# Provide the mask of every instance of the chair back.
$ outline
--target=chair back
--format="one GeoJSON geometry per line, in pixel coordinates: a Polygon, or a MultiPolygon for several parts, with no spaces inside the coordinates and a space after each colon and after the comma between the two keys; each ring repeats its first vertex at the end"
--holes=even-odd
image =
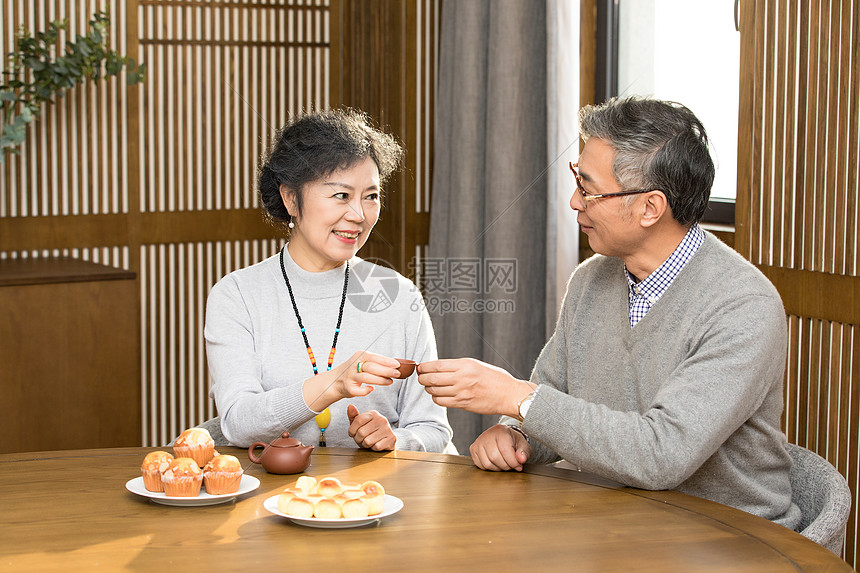
{"type": "Polygon", "coordinates": [[[837,555],[841,555],[851,504],[851,493],[846,480],[826,459],[803,447],[789,443],[785,446],[793,461],[790,476],[792,488],[792,501],[800,508],[802,515],[801,525],[798,530],[802,535],[823,546],[837,555]]]}

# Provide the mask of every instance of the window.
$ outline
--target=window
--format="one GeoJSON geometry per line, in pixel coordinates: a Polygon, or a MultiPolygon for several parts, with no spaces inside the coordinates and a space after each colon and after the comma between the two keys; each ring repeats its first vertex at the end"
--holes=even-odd
{"type": "Polygon", "coordinates": [[[734,204],[737,182],[737,145],[740,39],[735,20],[735,0],[710,0],[706,2],[683,0],[601,0],[598,5],[598,55],[597,102],[615,95],[640,95],[681,102],[692,110],[703,122],[710,138],[716,173],[707,222],[734,223],[734,204]]]}

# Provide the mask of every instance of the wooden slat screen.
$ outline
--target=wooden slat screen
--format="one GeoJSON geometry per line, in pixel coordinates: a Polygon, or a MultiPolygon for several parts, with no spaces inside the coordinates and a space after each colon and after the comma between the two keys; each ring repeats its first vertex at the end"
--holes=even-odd
{"type": "Polygon", "coordinates": [[[124,76],[75,88],[55,106],[48,106],[18,156],[10,157],[0,176],[0,258],[72,256],[135,271],[140,293],[141,444],[164,445],[180,431],[212,415],[202,331],[205,298],[211,285],[227,273],[273,255],[284,241],[279,232],[262,222],[254,182],[259,158],[275,129],[300,112],[347,104],[361,109],[403,141],[407,149],[406,172],[388,183],[384,217],[362,255],[387,260],[404,274],[410,274],[409,260],[428,242],[432,152],[433,101],[440,0],[75,0],[8,0],[0,8],[0,45],[9,52],[17,26],[43,31],[50,20],[68,17],[74,32],[81,32],[95,10],[107,8],[111,15],[111,47],[148,65],[146,83],[128,89],[124,76]]]}
{"type": "Polygon", "coordinates": [[[331,81],[332,105],[344,105],[364,110],[385,129],[396,136],[406,149],[405,169],[391,178],[384,190],[383,210],[380,219],[362,252],[362,256],[381,260],[407,276],[414,275],[410,268],[420,268],[415,261],[429,241],[429,217],[436,57],[437,53],[441,0],[332,0],[332,59],[337,61],[341,72],[331,81]]]}
{"type": "Polygon", "coordinates": [[[415,64],[406,68],[414,70],[415,100],[414,127],[405,143],[408,151],[406,162],[406,172],[414,174],[414,182],[407,178],[406,185],[414,185],[414,201],[406,201],[404,221],[410,226],[419,220],[425,223],[420,234],[411,234],[403,254],[411,259],[407,264],[408,274],[404,271],[419,287],[423,286],[422,272],[428,247],[429,233],[429,219],[432,179],[432,158],[434,130],[436,59],[438,52],[439,29],[441,13],[441,0],[416,0],[414,13],[416,33],[414,38],[415,48],[415,64]],[[414,251],[408,252],[409,243],[414,244],[414,251]]]}
{"type": "Polygon", "coordinates": [[[255,263],[278,251],[281,244],[278,239],[267,240],[146,245],[141,251],[141,322],[144,326],[142,345],[142,396],[144,441],[154,445],[167,443],[183,430],[215,415],[214,403],[208,396],[208,376],[203,339],[206,297],[212,285],[229,272],[255,263]]]}
{"type": "Polygon", "coordinates": [[[278,232],[262,222],[254,182],[258,159],[275,130],[300,111],[328,108],[330,85],[328,0],[245,0],[204,2],[191,0],[83,0],[20,0],[3,3],[0,9],[0,41],[6,53],[14,48],[14,34],[20,24],[36,32],[54,20],[68,17],[72,34],[82,33],[95,10],[108,8],[111,18],[111,47],[148,65],[147,82],[128,89],[124,77],[82,85],[69,91],[55,106],[45,106],[42,117],[29,132],[20,156],[9,156],[0,179],[0,258],[70,256],[136,271],[140,288],[142,445],[160,445],[169,442],[179,431],[212,415],[202,333],[203,312],[209,287],[226,273],[268,257],[279,249],[278,232]]]}
{"type": "Polygon", "coordinates": [[[167,216],[182,211],[193,217],[204,211],[222,211],[227,218],[246,212],[259,219],[255,181],[258,162],[275,130],[300,112],[328,108],[329,48],[329,11],[325,0],[246,0],[217,2],[142,0],[137,4],[139,59],[151,66],[147,81],[140,91],[138,155],[139,159],[140,211],[173,228],[153,243],[144,239],[140,247],[143,440],[145,444],[164,444],[184,429],[214,416],[214,405],[208,397],[208,374],[202,330],[206,297],[212,284],[229,272],[262,260],[278,251],[283,240],[250,236],[221,241],[189,240],[182,231],[184,218],[168,222],[167,216]]]}
{"type": "MultiPolygon", "coordinates": [[[[0,217],[27,217],[124,213],[128,210],[127,177],[128,134],[126,121],[127,88],[124,75],[95,83],[89,83],[76,87],[53,105],[43,104],[41,117],[31,127],[19,155],[8,155],[0,182],[0,217]]],[[[64,50],[67,40],[85,32],[88,22],[95,11],[107,7],[111,14],[110,48],[127,54],[125,31],[126,19],[125,2],[114,0],[110,2],[92,0],[39,2],[19,0],[5,0],[0,9],[0,43],[4,57],[0,65],[5,68],[5,55],[14,49],[16,32],[21,25],[32,32],[46,30],[49,22],[68,18],[69,30],[58,40],[58,50],[64,50]]]]}
{"type": "Polygon", "coordinates": [[[858,506],[860,502],[860,332],[860,290],[858,236],[858,122],[860,118],[858,96],[860,11],[856,0],[752,0],[742,2],[741,100],[739,130],[739,167],[736,247],[773,281],[783,298],[788,316],[790,339],[787,367],[785,428],[789,440],[825,456],[847,479],[854,495],[844,554],[847,563],[858,564],[858,506]]]}
{"type": "Polygon", "coordinates": [[[143,90],[140,112],[141,140],[140,148],[141,188],[155,191],[141,194],[141,212],[214,209],[257,208],[258,202],[253,190],[257,162],[273,132],[298,112],[328,107],[328,6],[319,0],[251,0],[227,2],[208,2],[141,0],[139,4],[139,59],[148,62],[152,70],[143,90]]]}

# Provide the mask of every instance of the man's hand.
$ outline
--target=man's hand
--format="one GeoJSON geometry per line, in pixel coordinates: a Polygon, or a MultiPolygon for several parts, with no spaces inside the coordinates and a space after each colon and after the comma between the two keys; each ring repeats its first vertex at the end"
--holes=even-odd
{"type": "Polygon", "coordinates": [[[513,469],[517,471],[522,471],[523,467],[531,455],[531,447],[523,435],[510,427],[502,424],[498,424],[483,432],[470,447],[470,454],[476,466],[481,469],[491,471],[505,471],[513,469]]]}
{"type": "Polygon", "coordinates": [[[418,381],[432,397],[434,402],[444,407],[458,408],[481,414],[518,416],[517,406],[534,389],[533,384],[517,379],[503,369],[470,358],[438,360],[420,363],[418,367],[418,381]]]}
{"type": "Polygon", "coordinates": [[[360,413],[354,405],[350,404],[347,408],[347,413],[350,423],[348,433],[360,447],[378,451],[395,450],[396,437],[387,419],[377,411],[373,410],[360,413]]]}

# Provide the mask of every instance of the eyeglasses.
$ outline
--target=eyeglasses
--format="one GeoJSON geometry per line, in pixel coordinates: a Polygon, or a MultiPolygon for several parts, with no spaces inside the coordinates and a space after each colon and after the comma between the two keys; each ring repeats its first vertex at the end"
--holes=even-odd
{"type": "Polygon", "coordinates": [[[581,177],[577,170],[578,165],[571,162],[569,165],[576,182],[577,188],[583,199],[583,205],[587,208],[589,201],[600,198],[606,198],[620,196],[646,193],[651,191],[654,189],[646,189],[632,190],[614,193],[596,194],[588,193],[583,187],[581,177]]]}

